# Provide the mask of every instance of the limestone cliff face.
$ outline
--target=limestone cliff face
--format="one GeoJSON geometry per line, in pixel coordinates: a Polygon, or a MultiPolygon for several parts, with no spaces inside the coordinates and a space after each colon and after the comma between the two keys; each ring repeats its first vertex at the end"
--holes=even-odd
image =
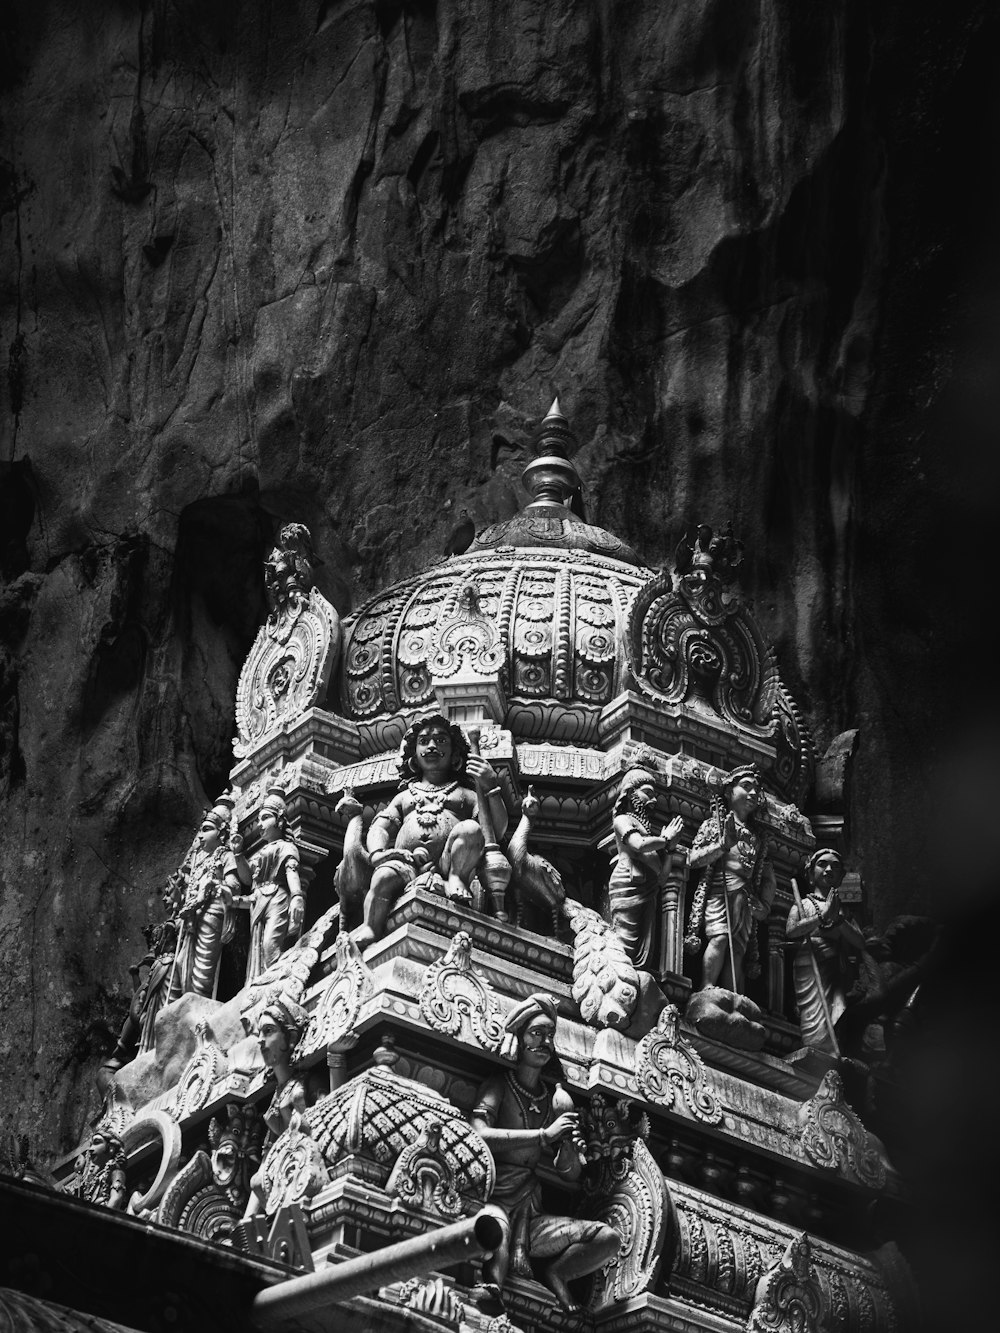
{"type": "Polygon", "coordinates": [[[998,34],[984,7],[749,0],[549,0],[272,0],[81,5],[47,0],[15,4],[3,21],[0,180],[2,306],[0,662],[4,1102],[52,1150],[79,1139],[96,1058],[123,1017],[125,972],[165,876],[184,852],[203,804],[227,779],[236,674],[264,610],[260,564],[278,521],[305,521],[323,560],[319,584],[341,610],[400,573],[438,556],[463,506],[481,526],[513,513],[531,432],[557,391],[580,439],[587,515],[662,564],[692,520],[733,521],[750,552],[746,580],[822,747],[840,730],[862,725],[852,824],[853,853],[881,915],[927,907],[935,875],[921,836],[929,726],[975,676],[955,677],[980,646],[956,635],[979,591],[977,534],[962,530],[974,490],[981,528],[995,505],[997,475],[983,462],[990,338],[950,296],[983,288],[968,220],[981,178],[958,169],[969,117],[988,119],[986,61],[998,34]],[[969,557],[959,591],[940,577],[939,514],[950,525],[949,556],[969,557]],[[970,350],[957,381],[948,362],[965,338],[970,350]]]}

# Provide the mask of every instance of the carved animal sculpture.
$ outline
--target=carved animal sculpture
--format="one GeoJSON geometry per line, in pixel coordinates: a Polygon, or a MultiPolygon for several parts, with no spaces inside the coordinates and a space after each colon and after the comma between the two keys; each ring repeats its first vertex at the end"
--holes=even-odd
{"type": "Polygon", "coordinates": [[[508,844],[508,857],[513,868],[509,889],[515,901],[515,924],[521,925],[524,904],[530,903],[550,913],[553,933],[558,934],[560,910],[566,898],[566,892],[559,871],[543,856],[527,851],[532,824],[540,808],[540,803],[531,786],[521,802],[522,817],[508,844]]]}
{"type": "Polygon", "coordinates": [[[364,898],[370,884],[372,872],[371,860],[364,841],[364,818],[363,807],[351,789],[346,789],[335,807],[335,813],[346,816],[348,820],[342,860],[334,875],[334,884],[339,900],[342,930],[348,930],[361,923],[364,898]]]}
{"type": "Polygon", "coordinates": [[[574,933],[573,996],[586,1023],[599,1028],[610,1027],[621,1030],[627,1027],[635,1011],[640,992],[640,978],[626,953],[621,940],[609,924],[595,912],[572,899],[566,898],[561,909],[569,920],[574,933]]]}

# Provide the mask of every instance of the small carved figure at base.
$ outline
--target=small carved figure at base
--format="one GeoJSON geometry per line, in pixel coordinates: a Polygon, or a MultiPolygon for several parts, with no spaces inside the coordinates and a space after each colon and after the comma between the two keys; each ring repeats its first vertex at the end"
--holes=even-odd
{"type": "Polygon", "coordinates": [[[269,968],[301,932],[305,911],[306,898],[299,871],[299,849],[287,835],[287,809],[282,788],[270,788],[262,803],[258,819],[265,844],[248,859],[254,887],[251,894],[234,898],[233,905],[249,911],[251,926],[250,951],[246,975],[247,984],[269,968]]]}
{"type": "Polygon", "coordinates": [[[543,1280],[567,1311],[578,1308],[568,1284],[601,1268],[620,1252],[620,1235],[606,1223],[549,1215],[542,1210],[541,1163],[549,1164],[566,1180],[578,1180],[585,1162],[578,1112],[560,1107],[573,1104],[563,1089],[550,1094],[541,1077],[554,1057],[556,1003],[552,996],[534,993],[514,1008],[506,1019],[507,1045],[516,1047],[516,1070],[492,1076],[480,1088],[471,1122],[492,1152],[498,1168],[492,1201],[506,1213],[510,1225],[502,1245],[484,1266],[484,1284],[502,1288],[509,1272],[531,1277],[533,1260],[541,1269],[543,1280]]]}
{"type": "Polygon", "coordinates": [[[472,754],[461,730],[437,714],[417,721],[405,734],[400,750],[401,790],[373,820],[366,839],[373,873],[364,906],[364,924],[351,933],[360,949],[381,938],[392,906],[406,888],[424,876],[454,902],[472,903],[472,881],[482,863],[488,842],[480,822],[480,811],[488,807],[495,836],[501,837],[506,830],[507,814],[494,770],[482,757],[472,754]]]}
{"type": "Polygon", "coordinates": [[[88,1146],[77,1162],[79,1177],[75,1185],[69,1192],[85,1200],[115,1210],[122,1210],[125,1206],[126,1181],[125,1172],[125,1157],[121,1141],[115,1136],[103,1130],[96,1130],[92,1136],[88,1146]]]}
{"type": "Polygon", "coordinates": [[[707,987],[692,994],[686,1007],[685,1018],[701,1035],[741,1050],[757,1051],[763,1048],[768,1033],[760,1020],[763,1016],[759,1007],[745,996],[720,987],[707,987]]]}
{"type": "Polygon", "coordinates": [[[655,778],[647,769],[633,768],[623,775],[613,811],[613,821],[617,858],[609,883],[609,912],[612,925],[622,941],[630,959],[637,968],[646,968],[652,961],[658,915],[658,891],[672,863],[673,848],[683,829],[683,820],[678,816],[654,834],[651,819],[656,800],[655,778]]]}
{"type": "Polygon", "coordinates": [[[693,898],[684,951],[696,954],[703,930],[706,941],[702,962],[702,988],[717,986],[742,993],[745,977],[760,975],[755,924],[767,918],[777,889],[766,836],[758,818],[766,804],[758,768],[752,764],[736,768],[713,783],[713,812],[697,831],[689,856],[691,870],[704,870],[693,898]]]}
{"type": "MultiPolygon", "coordinates": [[[[277,1087],[263,1118],[272,1140],[276,1139],[291,1124],[293,1115],[301,1116],[306,1111],[306,1091],[303,1082],[292,1075],[291,1061],[294,1050],[308,1023],[309,1016],[306,1010],[290,997],[268,1000],[264,1006],[253,1014],[244,1017],[244,1025],[256,1033],[265,1065],[273,1074],[277,1087]]],[[[250,1182],[253,1190],[243,1220],[253,1217],[262,1208],[264,1181],[258,1171],[250,1182]]]]}

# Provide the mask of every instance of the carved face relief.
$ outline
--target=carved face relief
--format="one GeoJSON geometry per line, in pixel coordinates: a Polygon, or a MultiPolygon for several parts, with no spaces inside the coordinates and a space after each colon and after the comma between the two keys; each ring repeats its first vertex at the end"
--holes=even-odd
{"type": "Polygon", "coordinates": [[[432,726],[420,732],[416,738],[415,757],[417,765],[423,775],[432,780],[438,780],[450,774],[452,762],[452,741],[448,732],[443,728],[432,726]]]}
{"type": "Polygon", "coordinates": [[[95,1133],[92,1137],[88,1151],[88,1155],[91,1161],[96,1165],[101,1165],[105,1162],[109,1155],[110,1150],[108,1141],[102,1133],[95,1133]]]}
{"type": "Polygon", "coordinates": [[[844,879],[845,871],[839,856],[832,854],[820,856],[812,865],[811,874],[812,883],[815,889],[825,894],[838,887],[844,879]]]}
{"type": "Polygon", "coordinates": [[[212,821],[205,819],[200,828],[198,837],[200,846],[205,850],[210,852],[216,850],[219,844],[219,831],[216,825],[212,821]]]}
{"type": "Polygon", "coordinates": [[[639,812],[646,812],[655,804],[656,796],[654,787],[652,783],[643,783],[633,789],[631,795],[633,805],[639,812]]]}
{"type": "Polygon", "coordinates": [[[271,841],[278,837],[280,831],[277,816],[274,811],[265,808],[260,811],[258,818],[258,822],[261,832],[266,840],[271,841]]]}
{"type": "Polygon", "coordinates": [[[759,784],[754,777],[746,776],[738,780],[733,786],[729,799],[729,805],[739,819],[745,821],[747,817],[755,812],[762,805],[762,797],[759,784]]]}
{"type": "Polygon", "coordinates": [[[541,1015],[529,1023],[521,1035],[519,1052],[521,1060],[532,1067],[541,1069],[547,1065],[553,1053],[554,1043],[555,1024],[545,1016],[541,1015]]]}
{"type": "Polygon", "coordinates": [[[266,1067],[272,1069],[286,1058],[289,1052],[289,1044],[287,1036],[271,1017],[265,1016],[259,1025],[257,1034],[258,1042],[266,1067]]]}

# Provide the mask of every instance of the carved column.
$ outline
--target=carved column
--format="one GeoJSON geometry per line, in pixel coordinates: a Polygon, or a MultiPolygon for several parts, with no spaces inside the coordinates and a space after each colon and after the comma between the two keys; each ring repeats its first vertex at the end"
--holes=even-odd
{"type": "Polygon", "coordinates": [[[784,941],[785,937],[785,921],[783,917],[773,915],[767,919],[767,985],[768,1007],[771,1012],[784,1017],[785,975],[784,941]]]}
{"type": "Polygon", "coordinates": [[[683,973],[683,951],[684,917],[688,868],[686,858],[682,853],[676,852],[671,856],[671,864],[664,877],[660,892],[661,915],[660,950],[660,973],[683,973]]]}

